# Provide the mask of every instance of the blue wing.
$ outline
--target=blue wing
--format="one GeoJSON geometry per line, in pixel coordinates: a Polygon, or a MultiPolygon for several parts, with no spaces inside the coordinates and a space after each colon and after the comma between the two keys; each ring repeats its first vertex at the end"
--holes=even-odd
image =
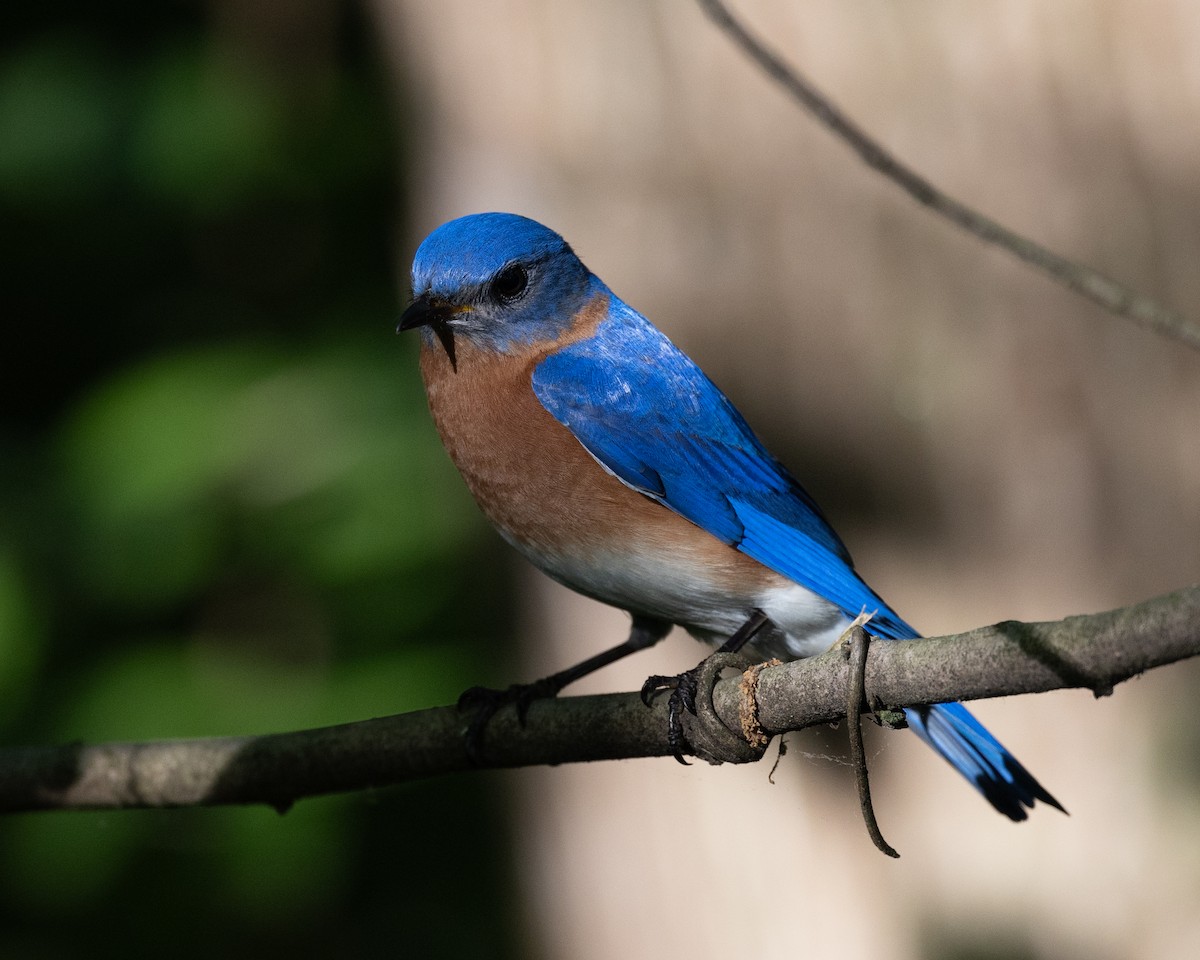
{"type": "MultiPolygon", "coordinates": [[[[769,453],[729,401],[701,370],[642,316],[615,298],[597,334],[547,356],[533,371],[533,389],[540,402],[613,475],[761,563],[831,601],[851,619],[863,611],[872,612],[871,632],[892,639],[916,638],[919,634],[896,614],[856,575],[848,552],[809,495],[769,453]]],[[[1063,808],[961,704],[905,709],[910,726],[976,787],[997,809],[1014,820],[1023,820],[1036,799],[1063,808]]]]}
{"type": "Polygon", "coordinates": [[[801,485],[772,457],[730,402],[693,362],[639,314],[615,300],[599,334],[547,356],[533,372],[533,389],[540,402],[614,475],[739,550],[832,602],[851,618],[865,610],[875,614],[872,624],[877,632],[895,638],[917,636],[855,573],[847,550],[801,485]]]}

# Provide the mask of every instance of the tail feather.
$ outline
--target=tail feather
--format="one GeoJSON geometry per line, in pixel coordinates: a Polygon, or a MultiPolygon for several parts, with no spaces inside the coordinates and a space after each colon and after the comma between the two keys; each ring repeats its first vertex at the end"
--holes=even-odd
{"type": "Polygon", "coordinates": [[[974,785],[997,810],[1016,822],[1027,818],[1026,808],[1033,808],[1035,801],[1040,800],[1066,813],[1065,809],[979,722],[961,703],[949,703],[904,710],[910,727],[974,785]]]}

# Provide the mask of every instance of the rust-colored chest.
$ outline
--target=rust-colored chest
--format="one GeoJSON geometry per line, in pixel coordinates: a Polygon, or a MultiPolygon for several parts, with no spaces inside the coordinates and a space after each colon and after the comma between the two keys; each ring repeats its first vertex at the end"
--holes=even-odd
{"type": "Polygon", "coordinates": [[[518,356],[477,349],[461,337],[456,342],[455,367],[440,344],[430,336],[422,347],[421,368],[431,411],[444,445],[484,513],[503,535],[546,573],[579,591],[611,604],[720,636],[736,629],[764,589],[790,585],[785,579],[659,503],[624,484],[595,461],[575,436],[543,407],[533,391],[532,376],[540,361],[563,343],[535,345],[518,356]]]}
{"type": "Polygon", "coordinates": [[[456,353],[457,369],[453,368],[440,345],[424,345],[420,363],[431,412],[445,447],[484,513],[510,539],[539,551],[577,549],[600,538],[608,540],[622,528],[632,531],[658,519],[665,509],[625,486],[596,463],[574,436],[541,405],[532,389],[532,371],[549,350],[536,348],[519,357],[482,351],[461,342],[456,353]]]}

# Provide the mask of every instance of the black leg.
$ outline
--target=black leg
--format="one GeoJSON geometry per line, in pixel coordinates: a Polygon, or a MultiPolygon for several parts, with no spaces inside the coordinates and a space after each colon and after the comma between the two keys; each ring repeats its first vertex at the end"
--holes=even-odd
{"type": "MultiPolygon", "coordinates": [[[[698,678],[701,665],[675,676],[654,675],[648,678],[641,689],[641,698],[648,707],[657,692],[668,688],[672,691],[668,704],[669,721],[668,738],[676,760],[681,763],[688,765],[682,754],[687,745],[682,726],[682,709],[695,715],[698,678]]],[[[710,656],[720,653],[738,653],[770,620],[761,609],[755,609],[738,630],[710,656]]]]}
{"type": "Polygon", "coordinates": [[[514,684],[504,691],[483,687],[473,687],[464,692],[457,701],[459,710],[475,711],[466,733],[466,749],[473,762],[480,763],[483,731],[493,715],[505,705],[512,703],[516,706],[519,722],[523,725],[530,705],[534,700],[558,695],[566,686],[631,654],[654,645],[670,631],[671,624],[649,618],[634,616],[629,636],[624,642],[550,676],[527,684],[514,684]]]}

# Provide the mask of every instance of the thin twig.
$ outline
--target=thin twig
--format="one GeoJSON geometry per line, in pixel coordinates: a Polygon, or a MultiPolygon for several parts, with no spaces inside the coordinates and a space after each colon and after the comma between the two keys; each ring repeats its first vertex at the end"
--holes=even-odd
{"type": "Polygon", "coordinates": [[[1200,349],[1200,327],[1179,313],[1089,267],[1070,260],[1009,229],[940,190],[909,167],[898,161],[801,75],[755,37],[732,14],[721,0],[696,0],[706,13],[766,74],[857,153],[865,163],[902,187],[910,196],[986,242],[1002,248],[1038,268],[1057,281],[1109,310],[1142,326],[1200,349]]]}
{"type": "Polygon", "coordinates": [[[847,687],[847,718],[852,762],[854,767],[861,812],[870,837],[875,846],[887,856],[898,859],[901,855],[885,839],[878,824],[871,797],[869,778],[861,727],[861,715],[865,698],[865,676],[868,650],[871,642],[860,621],[856,619],[848,632],[850,659],[850,677],[847,687]]]}

